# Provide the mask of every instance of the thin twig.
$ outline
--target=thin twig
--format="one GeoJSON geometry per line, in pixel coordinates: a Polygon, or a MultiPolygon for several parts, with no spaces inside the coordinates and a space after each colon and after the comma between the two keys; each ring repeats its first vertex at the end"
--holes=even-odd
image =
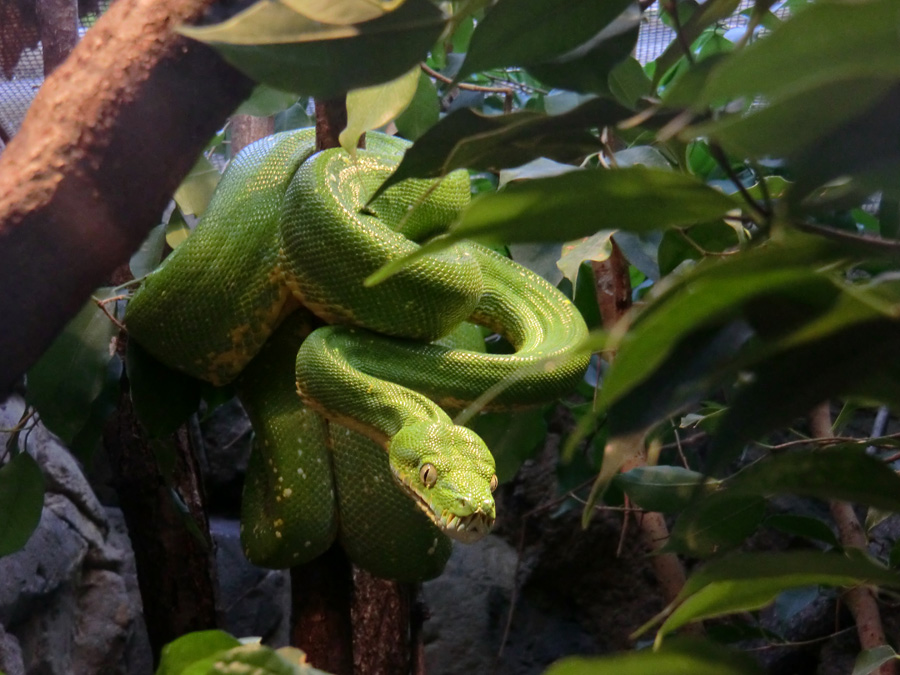
{"type": "Polygon", "coordinates": [[[865,444],[879,447],[881,441],[900,438],[900,432],[891,434],[875,438],[862,438],[843,436],[837,436],[817,438],[806,438],[774,445],[768,445],[757,441],[756,444],[771,451],[778,451],[808,445],[826,446],[844,443],[865,444]]]}
{"type": "MultiPolygon", "coordinates": [[[[511,113],[513,100],[514,92],[510,87],[494,87],[462,82],[455,85],[458,89],[487,93],[504,94],[504,112],[511,113]]],[[[453,84],[453,79],[438,72],[424,63],[420,63],[420,68],[429,76],[446,84],[453,84]]]]}
{"type": "Polygon", "coordinates": [[[810,645],[829,640],[848,632],[855,630],[853,626],[835,631],[827,635],[801,641],[786,641],[768,644],[753,648],[747,648],[746,651],[764,651],[772,649],[799,647],[810,645]]]}
{"type": "Polygon", "coordinates": [[[731,166],[722,148],[717,143],[710,143],[708,147],[711,155],[730,180],[735,186],[750,208],[767,221],[771,218],[771,212],[756,201],[743,184],[731,166]]]}
{"type": "Polygon", "coordinates": [[[864,234],[858,234],[818,224],[795,221],[791,224],[799,230],[843,243],[850,243],[864,246],[878,254],[895,256],[900,255],[900,240],[886,239],[864,234]]]}
{"type": "Polygon", "coordinates": [[[684,33],[682,24],[678,15],[677,6],[674,0],[668,0],[661,3],[662,8],[669,14],[675,29],[677,39],[684,53],[685,57],[690,64],[694,66],[695,60],[691,48],[684,33]]]}
{"type": "Polygon", "coordinates": [[[120,331],[127,332],[127,328],[106,309],[105,304],[110,301],[116,299],[120,299],[127,296],[118,296],[115,298],[111,298],[106,300],[102,300],[92,297],[92,299],[97,306],[107,317],[120,331]]]}
{"type": "Polygon", "coordinates": [[[678,429],[673,427],[673,433],[675,438],[675,442],[679,456],[685,469],[689,469],[690,468],[687,460],[682,446],[678,429]]]}

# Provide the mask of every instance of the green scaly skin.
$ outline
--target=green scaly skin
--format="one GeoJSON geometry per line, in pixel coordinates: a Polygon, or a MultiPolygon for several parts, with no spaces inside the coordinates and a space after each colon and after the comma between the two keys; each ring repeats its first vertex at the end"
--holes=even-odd
{"type": "Polygon", "coordinates": [[[375,288],[363,288],[362,281],[385,263],[416,249],[417,242],[443,231],[469,201],[468,177],[459,171],[440,181],[405,181],[366,207],[366,199],[398,163],[405,142],[374,133],[367,134],[367,149],[353,158],[339,149],[313,154],[313,130],[278,134],[248,147],[232,162],[198,228],[141,287],[129,305],[126,322],[131,335],[165,363],[216,384],[226,384],[247,369],[239,384],[258,436],[247,479],[242,524],[247,555],[258,564],[282,567],[312,559],[338,536],[353,561],[379,575],[407,579],[427,578],[440,572],[450,547],[439,530],[465,542],[483,537],[494,521],[494,461],[484,443],[470,430],[454,425],[442,408],[458,410],[490,388],[496,389],[495,407],[508,409],[548,401],[569,391],[581,377],[588,360],[575,349],[587,332],[582,319],[568,300],[536,275],[478,245],[462,244],[420,262],[375,288]],[[517,350],[512,354],[495,356],[433,343],[467,319],[503,334],[517,350]],[[329,323],[303,340],[294,316],[247,368],[274,331],[301,303],[329,323]],[[307,408],[288,389],[285,362],[296,352],[296,388],[307,408]],[[304,449],[309,428],[320,437],[315,452],[304,449]],[[321,476],[304,460],[327,465],[321,476]]]}

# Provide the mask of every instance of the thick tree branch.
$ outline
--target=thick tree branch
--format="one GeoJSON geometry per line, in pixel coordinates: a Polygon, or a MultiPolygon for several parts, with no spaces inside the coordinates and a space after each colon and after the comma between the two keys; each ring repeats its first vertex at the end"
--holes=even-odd
{"type": "Polygon", "coordinates": [[[173,26],[198,18],[211,0],[117,0],[45,83],[31,107],[21,129],[0,156],[0,312],[4,327],[0,334],[0,396],[5,394],[97,287],[136,249],[150,228],[156,224],[171,194],[192,166],[201,149],[233,109],[251,91],[252,83],[204,46],[173,34],[173,26]]]}

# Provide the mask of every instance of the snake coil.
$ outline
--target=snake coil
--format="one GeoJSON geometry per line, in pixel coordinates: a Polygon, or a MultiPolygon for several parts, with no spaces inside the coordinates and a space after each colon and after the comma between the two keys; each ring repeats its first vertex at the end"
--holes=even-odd
{"type": "Polygon", "coordinates": [[[371,204],[365,202],[397,164],[408,143],[378,133],[367,134],[367,148],[353,157],[339,149],[314,153],[314,129],[279,133],[247,147],[231,162],[196,230],[141,286],[129,303],[125,322],[132,337],[166,365],[219,386],[234,381],[256,431],[242,504],[242,542],[250,560],[266,567],[289,567],[315,558],[338,538],[354,563],[384,577],[415,581],[439,575],[450,553],[450,540],[474,541],[487,534],[494,520],[495,461],[482,440],[469,429],[453,424],[447,412],[459,410],[488,390],[498,390],[491,409],[514,409],[551,400],[571,389],[583,374],[588,358],[577,349],[587,330],[575,307],[556,289],[526,269],[479,245],[464,243],[423,259],[376,287],[365,288],[362,281],[387,262],[415,250],[421,241],[443,232],[470,200],[468,174],[456,171],[439,182],[411,179],[391,188],[371,204]],[[513,354],[485,354],[475,323],[502,334],[514,348],[513,354]]]}

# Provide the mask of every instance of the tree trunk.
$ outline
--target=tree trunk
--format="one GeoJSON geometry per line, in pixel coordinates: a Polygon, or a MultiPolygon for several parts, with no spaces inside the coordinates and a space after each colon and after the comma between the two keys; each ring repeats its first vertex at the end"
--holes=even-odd
{"type": "Polygon", "coordinates": [[[134,553],[144,616],[155,663],[159,660],[161,647],[187,632],[217,628],[215,558],[196,462],[183,426],[173,437],[158,441],[159,446],[176,455],[170,484],[161,471],[149,439],[137,421],[125,379],[116,414],[106,423],[104,443],[134,553]],[[175,499],[188,509],[183,514],[175,499]]]}
{"type": "Polygon", "coordinates": [[[235,156],[245,147],[251,143],[274,133],[274,117],[257,117],[249,115],[237,115],[232,117],[230,122],[231,130],[231,157],[235,156]]]}
{"type": "Polygon", "coordinates": [[[212,0],[117,0],[44,84],[29,111],[21,129],[0,156],[0,312],[5,328],[0,333],[0,397],[4,396],[87,299],[136,248],[159,219],[174,190],[193,165],[200,151],[234,108],[251,92],[253,83],[219,58],[211,49],[172,33],[174,25],[197,18],[212,0]]]}
{"type": "MultiPolygon", "coordinates": [[[[353,567],[337,542],[325,554],[305,565],[292,568],[292,644],[304,650],[312,666],[340,675],[402,675],[410,672],[413,652],[410,637],[411,599],[416,591],[413,586],[381,579],[353,567]]],[[[323,150],[339,146],[338,137],[348,118],[344,99],[316,102],[316,150],[323,150]]],[[[365,134],[360,139],[359,147],[365,147],[365,134]]]]}

